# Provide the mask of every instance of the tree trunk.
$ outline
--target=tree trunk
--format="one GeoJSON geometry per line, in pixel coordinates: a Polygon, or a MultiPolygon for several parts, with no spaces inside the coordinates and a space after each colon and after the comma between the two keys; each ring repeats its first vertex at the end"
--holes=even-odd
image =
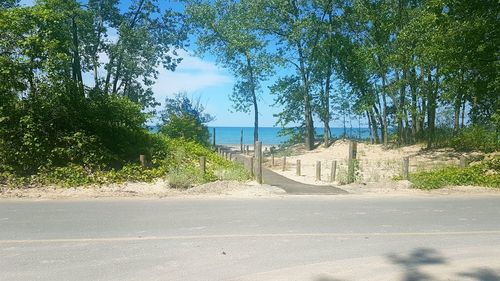
{"type": "MultiPolygon", "coordinates": [[[[375,115],[373,118],[375,119],[375,117],[377,118],[380,125],[381,134],[380,143],[383,143],[384,129],[383,124],[383,120],[381,115],[377,107],[374,104],[373,109],[375,113],[375,115]]],[[[374,122],[375,126],[378,123],[374,122]]],[[[377,132],[376,134],[378,134],[377,132]]]]}
{"type": "MultiPolygon", "coordinates": [[[[405,128],[403,121],[407,120],[407,116],[405,108],[406,96],[406,86],[405,86],[407,75],[405,70],[403,70],[403,83],[401,83],[400,91],[399,104],[399,109],[398,107],[399,115],[398,113],[399,124],[401,132],[401,143],[403,144],[407,144],[406,131],[407,125],[405,128]]],[[[408,124],[408,122],[405,123],[408,124]]]]}
{"type": "Polygon", "coordinates": [[[99,65],[98,57],[98,53],[101,40],[102,33],[103,21],[102,12],[103,0],[99,1],[99,2],[98,16],[96,18],[97,22],[98,20],[97,27],[97,38],[94,47],[92,51],[92,58],[94,77],[94,89],[99,89],[100,86],[98,72],[98,63],[99,65]]]}
{"type": "MultiPolygon", "coordinates": [[[[112,93],[116,93],[117,89],[118,80],[120,79],[121,71],[123,60],[123,53],[124,53],[123,49],[120,49],[120,52],[118,57],[118,61],[114,77],[112,93]]],[[[138,18],[139,14],[141,11],[143,7],[145,0],[140,0],[139,4],[129,25],[130,29],[134,28],[138,18]]],[[[120,41],[120,39],[117,43],[117,47],[119,45],[120,41]]]]}
{"type": "Polygon", "coordinates": [[[460,127],[460,114],[462,102],[461,101],[461,97],[459,94],[456,98],[454,105],[454,132],[457,133],[460,127]]]}
{"type": "Polygon", "coordinates": [[[312,150],[314,147],[314,129],[312,117],[312,111],[310,101],[310,97],[308,92],[308,86],[304,87],[307,89],[305,94],[304,95],[305,110],[304,114],[306,127],[306,139],[305,137],[306,150],[312,150]]]}
{"type": "Polygon", "coordinates": [[[114,61],[115,59],[113,54],[111,54],[110,57],[110,59],[107,65],[107,73],[104,86],[104,93],[108,94],[109,92],[109,87],[110,83],[111,75],[113,71],[113,67],[114,61]]]}
{"type": "Polygon", "coordinates": [[[465,126],[465,110],[466,102],[465,98],[462,102],[461,119],[461,128],[464,128],[465,126]]]}
{"type": "Polygon", "coordinates": [[[84,96],[84,89],[82,75],[81,64],[79,52],[79,51],[78,28],[76,23],[75,16],[71,17],[72,23],[72,29],[73,49],[74,47],[73,54],[73,79],[77,86],[77,90],[79,95],[84,96]]]}
{"type": "MultiPolygon", "coordinates": [[[[427,148],[430,149],[434,145],[435,135],[435,127],[436,105],[436,98],[437,94],[434,90],[432,86],[432,77],[430,72],[429,70],[428,77],[428,97],[428,113],[427,117],[428,121],[428,129],[427,148]]],[[[437,72],[436,74],[436,81],[437,79],[437,72]]]]}
{"type": "Polygon", "coordinates": [[[378,128],[376,119],[372,110],[370,109],[368,113],[369,113],[369,117],[371,122],[370,121],[372,128],[373,135],[374,141],[377,145],[378,143],[379,145],[380,141],[378,133],[378,128]]]}
{"type": "Polygon", "coordinates": [[[311,101],[308,77],[304,61],[304,58],[301,44],[299,43],[297,47],[299,55],[300,67],[301,76],[303,81],[303,86],[304,94],[303,92],[304,106],[304,113],[305,131],[306,129],[305,136],[305,150],[312,150],[314,147],[314,128],[312,116],[312,112],[311,101]]]}
{"type": "Polygon", "coordinates": [[[329,64],[329,69],[328,69],[325,83],[324,100],[324,117],[323,115],[324,130],[323,135],[324,133],[324,147],[328,147],[330,142],[330,135],[331,133],[329,124],[330,118],[330,101],[329,96],[330,98],[331,77],[331,67],[329,64]]]}
{"type": "Polygon", "coordinates": [[[366,113],[367,121],[368,121],[369,133],[370,143],[373,144],[374,144],[373,129],[371,123],[370,113],[369,113],[367,109],[366,113]]]}
{"type": "Polygon", "coordinates": [[[414,68],[413,67],[410,73],[411,73],[411,81],[410,85],[411,97],[411,110],[410,108],[411,122],[412,123],[411,130],[412,140],[414,143],[417,139],[417,136],[419,124],[419,121],[417,115],[417,99],[416,84],[415,86],[416,80],[416,72],[414,68]]]}
{"type": "Polygon", "coordinates": [[[254,143],[259,140],[258,130],[259,124],[258,107],[256,93],[255,80],[252,63],[251,62],[251,58],[249,53],[248,52],[245,54],[247,62],[247,66],[249,70],[249,78],[251,86],[252,104],[253,102],[254,112],[254,143]]]}
{"type": "Polygon", "coordinates": [[[383,112],[383,128],[384,126],[383,135],[383,141],[384,145],[387,145],[388,143],[388,129],[387,110],[386,91],[386,78],[384,73],[382,76],[382,92],[383,112]]]}

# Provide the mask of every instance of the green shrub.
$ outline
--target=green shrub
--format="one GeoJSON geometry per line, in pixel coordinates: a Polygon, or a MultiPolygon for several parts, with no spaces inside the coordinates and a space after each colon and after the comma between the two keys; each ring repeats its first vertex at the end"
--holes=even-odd
{"type": "Polygon", "coordinates": [[[498,150],[499,146],[499,139],[497,133],[493,130],[489,130],[486,128],[478,126],[473,126],[467,128],[461,129],[458,134],[451,138],[449,145],[450,146],[458,151],[482,151],[488,153],[498,150]]]}
{"type": "Polygon", "coordinates": [[[171,138],[181,138],[196,142],[207,146],[209,142],[209,135],[208,128],[205,124],[213,120],[215,118],[208,114],[204,113],[204,108],[200,101],[194,101],[188,98],[185,93],[177,93],[174,98],[167,98],[165,102],[165,108],[161,117],[162,121],[162,125],[159,132],[171,138]]]}
{"type": "MultiPolygon", "coordinates": [[[[168,178],[172,187],[181,188],[187,188],[193,185],[216,180],[248,180],[249,176],[245,169],[239,164],[226,160],[202,145],[193,141],[182,139],[172,139],[160,134],[149,134],[149,144],[151,148],[146,155],[152,164],[147,169],[139,165],[137,157],[134,161],[117,168],[70,163],[64,166],[58,166],[50,165],[40,168],[36,174],[23,176],[13,173],[13,169],[3,166],[0,176],[0,184],[16,187],[23,186],[54,185],[65,187],[70,187],[90,185],[99,185],[112,183],[135,182],[150,182],[158,178],[168,178]],[[200,156],[206,156],[206,173],[202,175],[199,165],[200,156]]],[[[85,147],[90,147],[94,144],[92,139],[80,134],[76,134],[67,141],[73,144],[57,152],[62,157],[79,157],[85,163],[95,155],[97,157],[101,154],[93,154],[87,155],[78,150],[78,146],[87,151],[99,151],[91,149],[86,150],[85,147]]]]}
{"type": "Polygon", "coordinates": [[[410,180],[413,184],[414,187],[424,189],[435,189],[447,186],[473,185],[478,186],[485,186],[489,187],[500,188],[500,158],[495,158],[495,159],[484,161],[480,164],[472,165],[466,168],[461,168],[452,166],[446,167],[431,171],[424,171],[415,173],[410,175],[410,180]]]}
{"type": "Polygon", "coordinates": [[[180,188],[184,189],[192,187],[193,185],[202,183],[206,182],[204,176],[200,170],[195,168],[191,166],[186,166],[182,167],[175,168],[170,170],[168,174],[168,180],[170,187],[175,188],[180,188]]]}
{"type": "Polygon", "coordinates": [[[54,86],[41,85],[36,95],[31,95],[27,98],[14,101],[8,112],[0,112],[0,167],[10,167],[18,176],[28,176],[36,174],[41,170],[49,168],[63,167],[74,164],[88,168],[119,168],[137,158],[139,154],[144,154],[149,144],[149,133],[142,127],[147,117],[141,111],[141,107],[125,98],[112,95],[97,95],[91,98],[87,98],[68,94],[54,86]]]}
{"type": "Polygon", "coordinates": [[[232,164],[227,167],[222,169],[217,170],[215,173],[219,179],[224,180],[228,180],[243,181],[248,180],[251,178],[249,172],[241,165],[237,163],[230,163],[232,164]]]}

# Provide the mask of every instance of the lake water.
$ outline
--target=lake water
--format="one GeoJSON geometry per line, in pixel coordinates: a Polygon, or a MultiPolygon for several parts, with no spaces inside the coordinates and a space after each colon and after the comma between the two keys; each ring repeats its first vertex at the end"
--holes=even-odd
{"type": "MultiPolygon", "coordinates": [[[[243,140],[244,144],[249,145],[253,144],[253,127],[213,127],[209,127],[211,142],[212,144],[212,138],[213,128],[216,130],[216,144],[240,144],[240,130],[243,129],[243,140]]],[[[259,130],[259,139],[266,145],[277,145],[288,140],[288,137],[283,137],[278,135],[280,128],[272,127],[261,127],[259,130]]],[[[364,139],[369,138],[369,128],[346,128],[347,137],[352,138],[362,138],[364,139]]],[[[342,137],[344,133],[344,128],[331,128],[332,137],[342,137]]],[[[316,135],[318,136],[323,134],[323,128],[316,128],[316,135]]]]}

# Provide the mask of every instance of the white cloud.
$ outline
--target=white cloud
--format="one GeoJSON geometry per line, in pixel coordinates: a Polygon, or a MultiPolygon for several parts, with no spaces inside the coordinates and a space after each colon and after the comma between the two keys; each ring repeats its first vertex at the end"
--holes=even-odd
{"type": "MultiPolygon", "coordinates": [[[[230,87],[234,81],[232,77],[221,69],[214,63],[201,59],[190,54],[185,51],[179,51],[178,53],[183,59],[174,72],[165,69],[160,65],[157,70],[159,71],[158,78],[152,88],[157,101],[163,103],[166,97],[170,97],[179,92],[186,92],[190,94],[201,93],[209,88],[213,88],[223,86],[230,87]]],[[[102,78],[106,73],[104,66],[109,60],[108,55],[100,52],[99,57],[100,66],[97,70],[102,78]]],[[[86,86],[93,87],[94,83],[93,72],[85,72],[83,78],[86,86]]]]}
{"type": "Polygon", "coordinates": [[[200,91],[210,87],[225,86],[229,85],[233,83],[233,78],[219,68],[215,63],[203,60],[190,54],[185,51],[179,51],[178,53],[183,59],[174,72],[166,70],[162,67],[159,67],[159,74],[156,83],[153,87],[156,99],[160,102],[163,102],[165,98],[179,92],[185,92],[192,93],[200,91]]]}

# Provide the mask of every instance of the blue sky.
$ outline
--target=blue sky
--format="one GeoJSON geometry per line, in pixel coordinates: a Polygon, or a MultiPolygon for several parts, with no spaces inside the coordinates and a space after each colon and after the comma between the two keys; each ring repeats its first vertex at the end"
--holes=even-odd
{"type": "MultiPolygon", "coordinates": [[[[159,76],[153,88],[156,100],[163,103],[166,97],[170,97],[179,92],[186,92],[191,98],[199,98],[204,105],[207,112],[215,116],[215,120],[208,125],[213,126],[232,126],[236,127],[243,126],[253,127],[253,112],[247,113],[234,112],[229,96],[231,94],[235,78],[225,69],[217,65],[214,58],[209,56],[198,57],[194,55],[195,44],[192,42],[187,50],[181,50],[180,53],[183,60],[174,72],[168,71],[158,66],[159,76]]],[[[273,98],[269,93],[268,88],[277,77],[273,77],[262,85],[261,98],[259,102],[259,125],[263,127],[269,127],[274,126],[276,120],[272,115],[280,112],[281,108],[279,105],[275,107],[273,98]]],[[[171,7],[177,10],[182,10],[182,5],[179,1],[167,0],[159,0],[162,9],[171,7]]],[[[32,5],[35,0],[21,0],[21,5],[32,5]]],[[[85,80],[90,81],[86,84],[92,84],[92,80],[89,73],[85,80]]],[[[331,122],[331,126],[340,127],[340,122],[331,122]]],[[[128,6],[129,1],[122,1],[123,8],[128,6]]],[[[280,69],[278,73],[286,73],[287,69],[280,69]]],[[[109,38],[117,37],[110,31],[109,38]]],[[[316,126],[321,126],[318,121],[314,121],[316,126]]],[[[108,60],[104,55],[101,59],[104,61],[108,60]]]]}

